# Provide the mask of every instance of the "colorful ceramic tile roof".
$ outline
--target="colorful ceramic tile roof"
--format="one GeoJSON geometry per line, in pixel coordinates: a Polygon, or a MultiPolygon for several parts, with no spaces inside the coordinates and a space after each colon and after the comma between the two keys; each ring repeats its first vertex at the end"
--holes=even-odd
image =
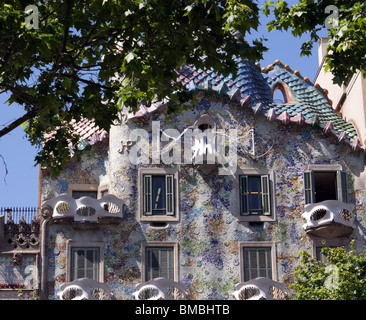
{"type": "Polygon", "coordinates": [[[293,123],[300,125],[307,124],[313,126],[317,125],[327,133],[332,134],[341,142],[349,143],[356,152],[361,147],[356,130],[352,123],[347,122],[335,112],[331,105],[332,103],[327,96],[327,90],[311,83],[307,77],[302,77],[297,70],[293,71],[288,65],[283,65],[281,61],[277,60],[266,68],[260,69],[259,65],[248,61],[238,61],[238,71],[235,79],[230,76],[225,78],[211,71],[197,70],[192,67],[185,65],[178,72],[178,81],[184,84],[191,90],[211,90],[219,94],[226,94],[233,100],[252,109],[255,114],[263,114],[270,121],[278,120],[284,124],[293,123]],[[288,92],[288,101],[284,103],[273,103],[273,91],[279,86],[288,92]]]}
{"type": "MultiPolygon", "coordinates": [[[[210,70],[198,70],[185,64],[179,71],[177,80],[191,90],[202,90],[215,92],[220,95],[225,94],[229,96],[232,101],[237,101],[243,107],[250,107],[255,114],[262,114],[270,121],[280,121],[286,125],[290,123],[301,125],[305,124],[320,127],[327,133],[334,135],[339,141],[347,143],[356,151],[360,149],[361,145],[355,128],[352,123],[347,122],[335,112],[331,105],[332,103],[327,96],[327,90],[311,83],[307,77],[302,77],[297,70],[293,71],[288,65],[283,65],[278,59],[266,68],[260,69],[259,64],[244,60],[238,62],[238,72],[234,80],[232,76],[224,77],[210,70]],[[282,86],[289,98],[286,103],[274,103],[273,98],[273,92],[278,86],[282,86]]],[[[104,139],[108,135],[105,131],[98,128],[93,121],[84,119],[79,122],[73,121],[76,132],[81,135],[81,146],[95,143],[104,139]]],[[[133,118],[146,116],[159,109],[165,105],[166,101],[156,101],[148,106],[141,104],[136,114],[130,114],[128,118],[133,118]]]]}
{"type": "Polygon", "coordinates": [[[103,140],[108,137],[108,133],[103,129],[101,129],[97,126],[93,120],[85,119],[87,118],[82,118],[80,121],[72,120],[71,123],[73,127],[76,134],[80,135],[80,143],[78,147],[80,150],[84,149],[90,145],[92,145],[98,142],[103,140]]]}

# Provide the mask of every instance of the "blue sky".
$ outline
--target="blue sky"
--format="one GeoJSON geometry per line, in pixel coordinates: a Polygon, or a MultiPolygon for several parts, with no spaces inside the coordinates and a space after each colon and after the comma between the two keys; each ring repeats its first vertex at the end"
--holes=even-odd
{"type": "MultiPolygon", "coordinates": [[[[0,155],[3,156],[7,166],[8,173],[5,177],[5,167],[0,156],[0,207],[20,207],[37,206],[38,178],[38,166],[34,166],[34,161],[37,151],[26,139],[21,127],[13,131],[4,137],[0,138],[0,155]]],[[[294,70],[299,70],[302,76],[308,76],[312,82],[318,70],[318,64],[317,45],[313,50],[312,56],[300,58],[300,47],[302,42],[309,39],[305,38],[294,38],[290,33],[274,31],[268,34],[265,25],[268,19],[264,17],[261,21],[262,25],[259,29],[253,36],[263,36],[268,39],[266,46],[270,49],[264,54],[264,58],[260,63],[263,68],[278,59],[283,63],[287,64],[294,70]]],[[[7,98],[4,94],[0,94],[0,128],[20,116],[24,113],[19,106],[14,105],[8,106],[5,102],[7,98]]]]}

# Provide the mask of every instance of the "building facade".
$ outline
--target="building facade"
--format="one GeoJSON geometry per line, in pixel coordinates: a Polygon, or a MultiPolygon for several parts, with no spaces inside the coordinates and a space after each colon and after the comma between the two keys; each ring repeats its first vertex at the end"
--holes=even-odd
{"type": "Polygon", "coordinates": [[[328,38],[321,38],[318,45],[319,69],[313,83],[318,83],[321,87],[325,88],[328,96],[331,101],[334,110],[347,121],[352,123],[356,129],[358,133],[361,145],[365,147],[366,141],[366,80],[362,75],[361,71],[359,70],[351,77],[345,81],[342,85],[333,84],[333,76],[331,72],[324,72],[324,64],[326,53],[328,38]]]}
{"type": "MultiPolygon", "coordinates": [[[[34,253],[22,252],[23,257],[33,254],[39,273],[39,293],[42,299],[59,299],[62,286],[76,279],[85,277],[109,284],[115,299],[131,299],[137,285],[159,277],[168,278],[185,285],[189,299],[232,299],[236,284],[260,277],[264,277],[290,285],[293,281],[293,273],[303,249],[322,260],[320,249],[325,246],[347,246],[353,238],[359,251],[365,249],[365,219],[364,154],[356,127],[335,113],[323,88],[314,85],[297,71],[277,60],[265,69],[247,61],[238,61],[238,73],[235,79],[185,66],[178,72],[178,80],[196,92],[196,101],[179,113],[167,116],[163,101],[141,106],[135,115],[125,108],[107,134],[87,121],[74,125],[83,138],[80,147],[84,149],[81,161],[72,161],[58,177],[52,177],[46,167],[41,169],[40,190],[42,209],[39,216],[40,238],[34,253]],[[284,101],[275,103],[273,96],[279,89],[284,101]]],[[[16,253],[17,247],[0,252],[0,258],[16,253]]]]}

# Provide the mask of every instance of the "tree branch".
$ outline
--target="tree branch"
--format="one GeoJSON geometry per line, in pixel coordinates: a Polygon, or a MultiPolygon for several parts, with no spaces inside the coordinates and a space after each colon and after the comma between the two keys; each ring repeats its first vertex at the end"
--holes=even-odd
{"type": "Polygon", "coordinates": [[[5,135],[10,132],[16,128],[24,122],[29,120],[33,118],[35,116],[35,112],[33,111],[29,111],[24,115],[14,121],[10,124],[8,125],[4,128],[0,130],[0,137],[4,136],[5,135]]]}
{"type": "Polygon", "coordinates": [[[4,180],[3,178],[5,185],[7,185],[6,179],[7,173],[8,175],[8,170],[6,162],[3,156],[0,154],[0,159],[1,157],[5,170],[4,180]]]}
{"type": "Polygon", "coordinates": [[[94,86],[95,86],[102,89],[114,91],[115,89],[115,88],[102,85],[89,80],[84,79],[74,75],[64,74],[66,73],[60,73],[60,77],[61,76],[67,77],[84,83],[94,86]]]}

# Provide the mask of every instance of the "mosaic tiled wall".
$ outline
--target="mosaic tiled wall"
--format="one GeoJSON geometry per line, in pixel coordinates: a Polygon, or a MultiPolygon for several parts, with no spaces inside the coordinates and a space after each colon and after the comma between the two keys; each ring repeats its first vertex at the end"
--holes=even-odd
{"type": "MultiPolygon", "coordinates": [[[[132,119],[124,125],[111,128],[108,154],[103,148],[88,150],[81,163],[73,163],[55,180],[45,174],[42,185],[44,201],[66,191],[69,183],[90,183],[109,184],[109,192],[125,200],[124,218],[120,225],[100,227],[98,235],[104,245],[104,281],[109,283],[117,299],[130,299],[136,284],[141,282],[141,244],[147,241],[176,241],[179,246],[179,281],[186,284],[191,299],[230,299],[235,284],[241,281],[239,243],[246,241],[273,241],[276,246],[276,255],[278,280],[289,284],[292,280],[292,274],[298,261],[300,251],[304,249],[311,251],[313,244],[302,228],[304,221],[301,217],[304,204],[304,190],[303,173],[309,164],[341,164],[348,176],[350,202],[356,205],[356,228],[353,235],[360,250],[365,249],[365,193],[353,187],[362,185],[363,155],[352,153],[349,147],[330,140],[323,134],[321,129],[305,125],[300,126],[269,122],[262,116],[255,117],[252,112],[242,108],[204,99],[195,109],[167,118],[163,115],[155,115],[142,121],[132,119]],[[251,128],[255,128],[256,154],[261,157],[255,160],[246,152],[239,152],[238,166],[244,168],[266,168],[274,171],[276,221],[254,225],[236,220],[238,208],[236,197],[238,186],[233,176],[219,176],[215,172],[206,178],[191,165],[179,165],[180,221],[163,227],[154,227],[149,223],[139,221],[138,206],[138,166],[129,164],[128,153],[120,153],[121,141],[127,141],[129,132],[135,128],[144,128],[151,132],[151,120],[161,121],[161,129],[174,128],[181,132],[187,126],[191,125],[204,113],[210,114],[219,129],[238,128],[238,136],[246,136],[251,128]]],[[[75,232],[70,225],[50,225],[48,246],[49,282],[49,298],[54,299],[60,285],[66,281],[67,242],[75,232]]],[[[242,148],[250,146],[247,138],[242,141],[242,148]]]]}
{"type": "Polygon", "coordinates": [[[22,263],[16,266],[13,262],[13,256],[0,256],[0,284],[1,288],[7,288],[6,285],[14,285],[14,288],[20,288],[24,286],[26,278],[30,275],[34,268],[28,268],[35,266],[35,256],[24,256],[22,259],[22,263]]]}

